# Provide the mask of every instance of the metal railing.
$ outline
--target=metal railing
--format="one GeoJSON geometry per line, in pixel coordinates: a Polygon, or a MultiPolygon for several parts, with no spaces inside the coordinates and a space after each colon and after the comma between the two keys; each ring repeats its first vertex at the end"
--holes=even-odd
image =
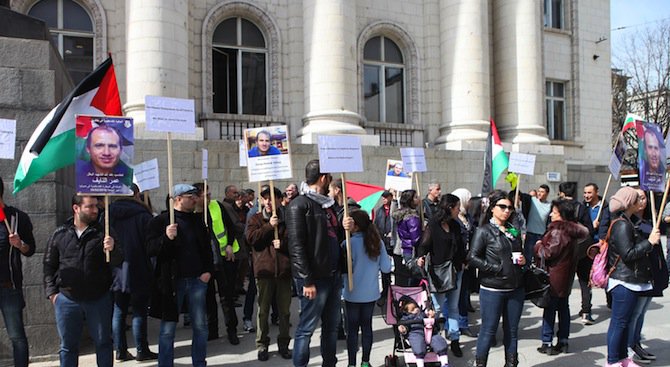
{"type": "Polygon", "coordinates": [[[250,128],[265,127],[273,125],[281,125],[286,123],[267,116],[247,116],[233,115],[215,116],[209,115],[201,118],[201,123],[205,131],[205,139],[231,141],[237,141],[243,138],[244,130],[250,128]]]}

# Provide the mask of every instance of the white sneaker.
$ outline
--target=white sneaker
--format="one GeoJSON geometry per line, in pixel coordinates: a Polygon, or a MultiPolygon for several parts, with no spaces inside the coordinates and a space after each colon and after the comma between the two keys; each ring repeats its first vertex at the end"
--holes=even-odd
{"type": "Polygon", "coordinates": [[[256,331],[256,329],[253,325],[251,321],[252,320],[244,320],[243,323],[243,330],[250,333],[256,331]]]}

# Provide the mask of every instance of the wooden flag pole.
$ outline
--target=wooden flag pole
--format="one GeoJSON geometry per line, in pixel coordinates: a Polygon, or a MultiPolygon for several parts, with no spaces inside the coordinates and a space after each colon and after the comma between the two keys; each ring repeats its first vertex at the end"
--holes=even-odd
{"type": "Polygon", "coordinates": [[[651,190],[649,191],[650,197],[651,210],[652,218],[652,223],[654,223],[655,224],[657,220],[657,213],[655,203],[655,196],[653,191],[651,190]]]}
{"type": "Polygon", "coordinates": [[[169,209],[168,207],[169,212],[170,224],[175,224],[174,203],[174,197],[172,196],[173,182],[173,177],[172,147],[171,132],[167,132],[167,149],[168,171],[168,185],[169,205],[169,209]]]}
{"type": "Polygon", "coordinates": [[[608,180],[606,185],[605,190],[602,196],[603,199],[598,211],[595,221],[599,221],[603,208],[605,199],[607,195],[610,185],[612,177],[612,176],[611,172],[608,177],[608,180]]]}
{"type": "Polygon", "coordinates": [[[143,192],[144,194],[143,201],[146,206],[149,207],[149,190],[147,190],[143,192]]]}
{"type": "MultiPolygon", "coordinates": [[[[275,203],[276,203],[275,199],[274,186],[273,180],[269,181],[270,190],[270,194],[272,211],[272,215],[276,217],[276,207],[275,203]]],[[[279,227],[274,227],[274,239],[277,240],[279,239],[278,228],[279,227]]],[[[260,193],[259,191],[259,195],[260,197],[260,193]]]]}
{"type": "MultiPolygon", "coordinates": [[[[262,184],[261,186],[261,181],[258,181],[257,194],[256,196],[257,198],[258,212],[261,212],[262,208],[261,195],[261,190],[262,184]]],[[[270,194],[273,195],[273,193],[270,194]]]]}
{"type": "MultiPolygon", "coordinates": [[[[104,217],[105,233],[105,237],[108,237],[110,231],[109,226],[109,219],[110,215],[109,208],[109,195],[104,195],[104,211],[105,209],[104,217]]],[[[110,261],[110,251],[106,250],[105,251],[105,259],[108,264],[110,261]]]]}
{"type": "MultiPolygon", "coordinates": [[[[350,237],[350,231],[345,229],[345,235],[347,258],[348,285],[350,291],[353,290],[354,284],[353,285],[352,262],[351,250],[350,237]]],[[[341,173],[342,188],[343,198],[344,214],[344,218],[347,218],[349,216],[348,211],[348,199],[346,191],[346,178],[345,173],[341,173]]]]}
{"type": "Polygon", "coordinates": [[[5,217],[4,222],[5,224],[9,234],[13,234],[12,230],[6,218],[5,217]]]}
{"type": "Polygon", "coordinates": [[[417,195],[420,199],[419,207],[417,208],[419,213],[422,228],[423,228],[424,222],[424,216],[423,199],[421,195],[420,190],[419,172],[412,172],[415,177],[416,184],[417,188],[416,189],[417,195]]]}
{"type": "Polygon", "coordinates": [[[208,227],[208,206],[209,202],[208,197],[208,190],[207,179],[204,180],[203,194],[202,194],[204,198],[203,200],[203,204],[204,222],[206,227],[208,227]]]}
{"type": "Polygon", "coordinates": [[[519,195],[519,191],[520,183],[522,175],[521,174],[517,174],[518,176],[517,182],[515,190],[515,196],[513,206],[517,209],[518,209],[519,195]]]}
{"type": "Polygon", "coordinates": [[[654,229],[660,227],[660,225],[661,221],[662,221],[664,208],[667,202],[668,192],[670,189],[670,179],[666,179],[666,185],[662,199],[661,205],[659,209],[659,215],[657,219],[658,220],[654,222],[654,229]]]}

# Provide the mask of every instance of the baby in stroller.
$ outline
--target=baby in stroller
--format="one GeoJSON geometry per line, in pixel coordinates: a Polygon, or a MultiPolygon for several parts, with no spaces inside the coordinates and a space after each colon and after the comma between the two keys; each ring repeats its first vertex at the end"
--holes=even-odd
{"type": "Polygon", "coordinates": [[[447,354],[448,346],[447,342],[442,336],[437,333],[433,335],[432,331],[435,315],[435,310],[429,309],[423,312],[415,300],[408,296],[402,296],[399,301],[399,306],[401,310],[401,317],[398,329],[401,334],[406,335],[415,358],[416,367],[424,367],[424,358],[427,352],[427,345],[430,345],[433,351],[438,356],[441,367],[448,367],[448,358],[447,354]]]}

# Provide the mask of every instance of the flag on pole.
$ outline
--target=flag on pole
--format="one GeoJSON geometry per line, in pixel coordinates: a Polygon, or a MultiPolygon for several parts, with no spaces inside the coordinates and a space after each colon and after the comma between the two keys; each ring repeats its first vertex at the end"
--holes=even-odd
{"type": "Polygon", "coordinates": [[[120,116],[122,114],[121,103],[112,60],[110,56],[72,90],[60,104],[53,108],[37,127],[30,138],[22,155],[15,174],[13,194],[15,194],[49,173],[74,163],[75,159],[75,114],[120,116]]]}
{"type": "Polygon", "coordinates": [[[347,180],[346,185],[347,195],[354,200],[360,205],[362,210],[366,211],[370,215],[372,215],[372,210],[379,200],[384,190],[383,187],[366,184],[347,180]]]}
{"type": "Polygon", "coordinates": [[[485,195],[489,193],[494,189],[499,178],[502,173],[509,166],[509,160],[507,155],[504,151],[493,119],[490,120],[490,128],[487,143],[485,159],[485,170],[481,193],[485,195]]]}

